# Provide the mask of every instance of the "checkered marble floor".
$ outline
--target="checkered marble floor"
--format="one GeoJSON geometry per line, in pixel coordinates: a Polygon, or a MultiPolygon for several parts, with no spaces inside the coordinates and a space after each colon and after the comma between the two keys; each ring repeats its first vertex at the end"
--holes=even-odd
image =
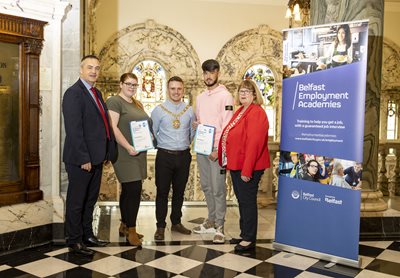
{"type": "MultiPolygon", "coordinates": [[[[138,226],[139,231],[145,235],[142,248],[133,247],[126,244],[125,239],[118,236],[119,212],[115,207],[107,205],[98,209],[99,215],[95,221],[99,238],[108,239],[112,242],[107,247],[92,248],[96,253],[92,256],[87,257],[70,253],[65,246],[47,245],[0,257],[0,277],[109,277],[219,277],[308,277],[400,277],[400,241],[378,241],[360,242],[359,251],[362,260],[362,264],[360,269],[337,265],[330,268],[325,268],[327,262],[305,256],[273,250],[272,245],[275,213],[275,209],[259,209],[259,226],[257,246],[254,251],[241,254],[234,252],[234,245],[229,244],[229,238],[238,236],[237,213],[237,207],[228,207],[225,231],[227,240],[225,244],[217,245],[211,243],[212,235],[182,235],[167,228],[166,235],[166,241],[153,241],[153,235],[155,230],[154,213],[154,206],[141,208],[139,213],[138,226]]],[[[184,207],[183,211],[184,215],[182,223],[190,229],[202,221],[207,209],[200,207],[184,207]]]]}
{"type": "Polygon", "coordinates": [[[0,277],[135,277],[243,277],[369,277],[400,277],[400,242],[386,241],[360,242],[360,254],[363,262],[361,269],[336,265],[331,268],[325,268],[326,262],[311,258],[289,253],[274,251],[271,244],[268,240],[260,240],[255,250],[244,254],[235,253],[234,246],[229,244],[215,245],[207,241],[175,241],[154,243],[149,243],[140,248],[129,246],[122,242],[110,244],[106,247],[98,248],[92,248],[95,252],[94,256],[87,257],[70,253],[67,248],[60,246],[44,246],[24,251],[14,254],[0,257],[0,277]]]}

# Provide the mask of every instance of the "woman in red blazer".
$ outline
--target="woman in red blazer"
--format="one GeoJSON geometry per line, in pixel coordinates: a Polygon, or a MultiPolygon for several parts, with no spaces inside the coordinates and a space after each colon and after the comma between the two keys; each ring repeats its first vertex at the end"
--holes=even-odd
{"type": "Polygon", "coordinates": [[[265,111],[261,106],[263,103],[263,98],[256,84],[252,81],[248,80],[244,80],[240,85],[235,100],[241,105],[223,131],[219,145],[218,152],[220,164],[230,171],[232,179],[234,191],[239,203],[241,238],[233,238],[230,242],[236,245],[235,250],[240,252],[254,249],[256,239],[258,222],[257,199],[258,185],[265,169],[270,167],[270,161],[268,147],[268,131],[269,125],[267,116],[265,111]]]}

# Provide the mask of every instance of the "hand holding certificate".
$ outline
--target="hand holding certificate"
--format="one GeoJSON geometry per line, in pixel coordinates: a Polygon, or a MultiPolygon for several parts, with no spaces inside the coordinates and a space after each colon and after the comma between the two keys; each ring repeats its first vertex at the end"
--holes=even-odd
{"type": "Polygon", "coordinates": [[[201,124],[199,124],[196,131],[194,145],[194,151],[197,153],[207,155],[211,154],[213,147],[214,141],[215,127],[201,124]]]}
{"type": "Polygon", "coordinates": [[[152,137],[150,131],[148,122],[146,120],[144,121],[131,121],[130,123],[130,127],[133,144],[134,147],[137,152],[141,152],[149,150],[154,148],[153,143],[152,137]]]}

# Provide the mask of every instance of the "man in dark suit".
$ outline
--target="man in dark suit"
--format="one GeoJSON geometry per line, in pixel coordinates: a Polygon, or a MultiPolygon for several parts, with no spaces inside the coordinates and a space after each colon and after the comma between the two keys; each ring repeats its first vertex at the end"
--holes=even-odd
{"type": "Polygon", "coordinates": [[[66,222],[67,244],[72,252],[85,255],[92,255],[93,251],[85,246],[105,246],[108,242],[97,239],[94,235],[92,228],[93,210],[99,194],[103,163],[110,160],[109,143],[114,139],[108,117],[108,111],[100,92],[93,87],[99,75],[100,61],[95,55],[89,55],[82,58],[80,68],[80,79],[65,92],[62,105],[66,135],[63,154],[63,158],[69,181],[66,203],[66,222]]]}

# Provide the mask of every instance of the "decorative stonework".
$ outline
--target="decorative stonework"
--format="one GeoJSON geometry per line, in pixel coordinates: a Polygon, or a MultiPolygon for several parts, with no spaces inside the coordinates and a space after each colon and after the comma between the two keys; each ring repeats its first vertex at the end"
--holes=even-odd
{"type": "Polygon", "coordinates": [[[383,92],[387,91],[394,90],[400,91],[400,47],[396,44],[390,40],[385,37],[383,43],[382,66],[382,75],[381,88],[383,92]]]}
{"type": "Polygon", "coordinates": [[[177,75],[181,77],[186,81],[193,80],[198,81],[201,77],[201,68],[198,56],[190,42],[185,39],[180,33],[167,26],[161,25],[152,20],[149,20],[143,23],[132,25],[119,31],[110,38],[105,44],[101,50],[99,56],[102,62],[102,75],[98,83],[113,80],[119,80],[120,75],[126,72],[131,72],[134,66],[143,60],[153,60],[159,62],[167,72],[167,78],[173,75],[177,75]]]}
{"type": "MultiPolygon", "coordinates": [[[[281,98],[282,88],[282,44],[282,34],[266,25],[261,25],[257,28],[245,31],[237,35],[225,44],[219,53],[216,59],[220,62],[221,68],[220,81],[232,92],[236,91],[239,84],[243,78],[244,74],[249,67],[255,64],[266,64],[273,72],[275,79],[275,101],[276,105],[275,109],[276,115],[280,115],[281,98]]],[[[277,116],[276,128],[275,132],[277,141],[279,141],[280,135],[280,121],[277,116]]]]}

